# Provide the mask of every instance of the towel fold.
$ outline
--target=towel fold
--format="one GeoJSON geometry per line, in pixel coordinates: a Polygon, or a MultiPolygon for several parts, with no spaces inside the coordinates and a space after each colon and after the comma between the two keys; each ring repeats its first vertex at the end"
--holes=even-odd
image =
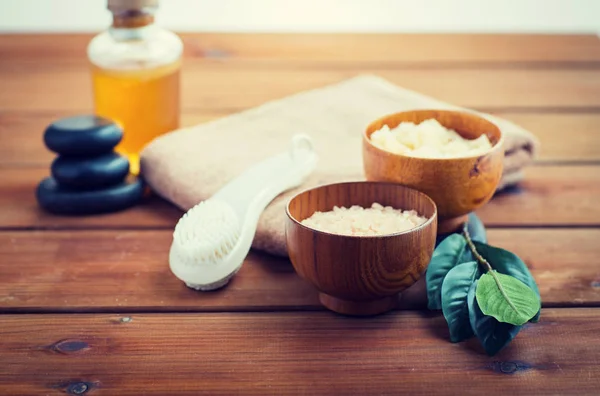
{"type": "Polygon", "coordinates": [[[519,182],[523,177],[522,171],[535,157],[540,143],[530,132],[509,121],[494,116],[455,106],[400,87],[374,75],[362,75],[329,86],[304,92],[270,102],[258,107],[203,124],[178,130],[155,139],[141,153],[142,175],[156,193],[184,210],[208,198],[226,183],[247,168],[267,157],[287,150],[292,135],[299,133],[309,134],[313,138],[320,161],[316,170],[300,188],[282,194],[269,205],[261,216],[252,248],[286,257],[285,230],[285,205],[291,196],[301,190],[321,184],[350,180],[363,180],[361,141],[363,131],[370,122],[382,116],[399,111],[431,108],[469,111],[485,117],[496,124],[505,134],[505,155],[504,172],[498,190],[519,182]]]}

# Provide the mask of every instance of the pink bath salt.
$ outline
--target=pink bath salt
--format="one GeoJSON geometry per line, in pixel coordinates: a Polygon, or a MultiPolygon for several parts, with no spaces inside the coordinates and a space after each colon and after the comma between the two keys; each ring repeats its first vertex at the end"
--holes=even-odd
{"type": "Polygon", "coordinates": [[[303,220],[301,223],[306,226],[320,231],[342,235],[357,236],[368,236],[387,235],[406,231],[416,227],[426,222],[427,218],[419,215],[415,210],[407,210],[395,209],[390,206],[384,206],[378,203],[373,203],[370,208],[364,208],[357,205],[354,205],[349,208],[336,206],[330,211],[323,212],[317,211],[311,216],[303,220]]]}

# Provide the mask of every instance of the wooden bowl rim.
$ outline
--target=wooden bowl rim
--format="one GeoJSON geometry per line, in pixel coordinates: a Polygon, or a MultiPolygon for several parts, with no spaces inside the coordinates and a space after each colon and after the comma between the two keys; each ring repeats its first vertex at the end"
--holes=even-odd
{"type": "MultiPolygon", "coordinates": [[[[458,111],[439,109],[421,109],[417,110],[413,110],[391,113],[381,117],[369,123],[367,127],[362,133],[364,142],[377,151],[383,153],[401,158],[407,158],[415,160],[419,160],[428,162],[443,161],[445,162],[452,161],[473,160],[487,155],[494,154],[499,150],[503,150],[504,145],[505,135],[500,128],[496,124],[489,120],[476,114],[464,111],[458,111]],[[493,145],[491,149],[483,153],[475,155],[449,158],[436,158],[418,157],[395,153],[382,149],[374,145],[370,140],[368,132],[372,125],[380,122],[384,122],[385,120],[402,114],[419,113],[422,112],[433,112],[450,114],[455,115],[465,115],[471,117],[478,118],[490,124],[498,130],[500,137],[497,142],[493,145]]],[[[371,134],[375,132],[374,130],[371,134]]]]}
{"type": "MultiPolygon", "coordinates": [[[[396,237],[402,235],[409,234],[428,227],[437,219],[438,213],[436,204],[427,194],[415,189],[399,183],[390,182],[368,181],[347,181],[343,182],[335,182],[321,185],[305,189],[299,192],[289,199],[286,205],[286,213],[289,219],[293,221],[297,225],[302,228],[314,233],[344,238],[359,239],[372,239],[396,237]],[[314,229],[303,224],[290,214],[290,205],[292,201],[302,194],[328,187],[339,185],[346,185],[349,184],[360,184],[364,186],[375,184],[399,187],[416,192],[421,199],[424,199],[430,203],[433,208],[433,215],[424,223],[411,229],[391,234],[364,236],[356,235],[346,235],[333,233],[314,229]]],[[[403,208],[402,211],[407,210],[403,208]]]]}

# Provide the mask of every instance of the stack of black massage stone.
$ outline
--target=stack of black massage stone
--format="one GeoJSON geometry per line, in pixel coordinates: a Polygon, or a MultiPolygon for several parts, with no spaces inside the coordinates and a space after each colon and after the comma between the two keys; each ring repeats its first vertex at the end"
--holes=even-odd
{"type": "Polygon", "coordinates": [[[83,115],[58,120],[47,127],[44,134],[44,143],[48,149],[58,154],[51,166],[51,175],[40,182],[36,192],[36,197],[41,207],[50,212],[63,215],[84,215],[105,213],[123,210],[136,204],[144,195],[144,186],[141,178],[129,176],[129,162],[127,158],[115,152],[114,148],[122,140],[123,130],[111,120],[92,115],[83,115]]]}

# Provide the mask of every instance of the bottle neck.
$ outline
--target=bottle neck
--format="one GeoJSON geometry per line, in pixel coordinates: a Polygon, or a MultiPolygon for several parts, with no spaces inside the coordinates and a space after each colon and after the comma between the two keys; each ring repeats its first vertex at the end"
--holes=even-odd
{"type": "Polygon", "coordinates": [[[145,35],[155,27],[154,22],[154,10],[130,10],[117,12],[113,12],[113,21],[111,26],[109,29],[110,34],[117,40],[128,40],[143,39],[145,35]]]}

